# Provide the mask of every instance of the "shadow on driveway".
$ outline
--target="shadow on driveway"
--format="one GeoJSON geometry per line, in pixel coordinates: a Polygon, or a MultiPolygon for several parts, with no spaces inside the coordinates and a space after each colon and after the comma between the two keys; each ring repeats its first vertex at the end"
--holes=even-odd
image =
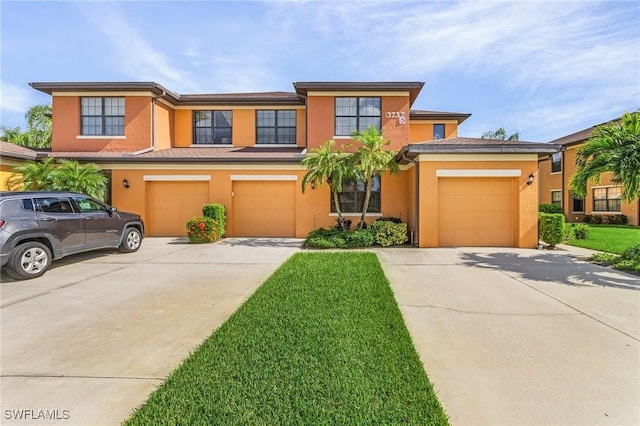
{"type": "Polygon", "coordinates": [[[470,252],[465,252],[462,257],[464,264],[469,266],[492,269],[498,268],[506,272],[516,273],[525,279],[563,284],[568,286],[587,287],[593,286],[610,287],[640,291],[640,277],[611,269],[606,267],[574,259],[565,254],[536,254],[532,256],[523,256],[517,253],[498,252],[494,253],[470,252]]]}

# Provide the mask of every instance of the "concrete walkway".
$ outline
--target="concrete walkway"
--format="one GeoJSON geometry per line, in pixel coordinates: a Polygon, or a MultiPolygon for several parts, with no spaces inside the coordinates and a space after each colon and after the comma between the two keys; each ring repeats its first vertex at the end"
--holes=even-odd
{"type": "Polygon", "coordinates": [[[376,249],[422,361],[440,400],[454,425],[640,425],[640,277],[576,260],[583,252],[480,248],[462,249],[399,249],[376,249]]]}
{"type": "Polygon", "coordinates": [[[54,268],[38,279],[13,283],[3,274],[0,289],[1,340],[0,389],[2,425],[117,425],[127,418],[189,353],[227,319],[290,255],[299,250],[302,240],[246,239],[228,239],[212,245],[189,245],[183,240],[160,238],[145,239],[139,253],[123,254],[106,251],[76,256],[54,263],[54,268]]]}

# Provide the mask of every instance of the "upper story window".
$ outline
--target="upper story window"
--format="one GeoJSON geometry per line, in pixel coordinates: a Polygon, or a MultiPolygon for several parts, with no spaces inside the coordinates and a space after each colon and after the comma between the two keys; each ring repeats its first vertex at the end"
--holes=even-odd
{"type": "Polygon", "coordinates": [[[296,145],[296,110],[258,110],[256,113],[256,144],[275,144],[296,145]]]}
{"type": "Polygon", "coordinates": [[[81,97],[81,135],[110,136],[124,136],[125,118],[125,106],[124,97],[81,97]]]}
{"type": "Polygon", "coordinates": [[[362,131],[367,129],[368,127],[373,126],[379,131],[381,130],[381,97],[335,97],[335,136],[349,136],[355,131],[362,131]]]}
{"type": "Polygon", "coordinates": [[[621,187],[609,187],[607,188],[593,188],[593,211],[598,212],[620,212],[621,204],[621,187]]]}
{"type": "Polygon", "coordinates": [[[232,111],[193,111],[193,144],[232,144],[232,111]]]}
{"type": "Polygon", "coordinates": [[[562,192],[560,191],[551,191],[551,203],[560,206],[562,206],[562,192]]]}
{"type": "Polygon", "coordinates": [[[551,171],[552,173],[559,172],[562,170],[561,159],[561,152],[557,152],[552,155],[552,162],[551,171]]]}
{"type": "Polygon", "coordinates": [[[434,140],[439,139],[444,139],[445,137],[445,125],[443,124],[434,124],[433,134],[433,138],[434,140]]]}

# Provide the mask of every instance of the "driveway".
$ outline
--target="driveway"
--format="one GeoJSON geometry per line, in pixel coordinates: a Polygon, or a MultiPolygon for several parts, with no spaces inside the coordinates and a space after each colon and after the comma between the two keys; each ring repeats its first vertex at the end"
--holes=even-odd
{"type": "Polygon", "coordinates": [[[228,239],[212,245],[190,245],[181,239],[148,238],[137,253],[125,254],[103,251],[71,257],[55,263],[53,268],[40,278],[23,282],[11,281],[3,274],[0,287],[1,343],[1,424],[115,425],[127,418],[189,353],[227,319],[290,255],[299,250],[302,240],[228,239]]]}
{"type": "Polygon", "coordinates": [[[640,425],[640,278],[574,259],[570,252],[483,248],[459,249],[398,249],[376,249],[422,361],[440,400],[454,425],[640,425]]]}

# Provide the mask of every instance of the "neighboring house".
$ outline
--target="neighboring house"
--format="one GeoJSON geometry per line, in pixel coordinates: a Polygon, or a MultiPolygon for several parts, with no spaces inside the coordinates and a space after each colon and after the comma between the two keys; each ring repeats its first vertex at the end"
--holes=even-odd
{"type": "Polygon", "coordinates": [[[0,141],[0,151],[1,155],[0,168],[0,190],[7,190],[7,181],[13,174],[12,169],[26,160],[35,160],[38,154],[37,152],[25,147],[4,141],[0,141]]]}
{"type": "MultiPolygon", "coordinates": [[[[96,163],[111,175],[111,202],[120,209],[142,213],[149,236],[185,236],[185,221],[200,214],[204,203],[220,202],[226,206],[228,219],[227,236],[305,237],[313,228],[335,226],[335,217],[327,184],[302,192],[300,185],[306,171],[300,162],[307,152],[330,139],[349,143],[352,131],[375,125],[392,142],[390,148],[399,152],[400,175],[383,174],[375,183],[367,220],[374,220],[381,216],[396,216],[407,222],[413,243],[420,247],[457,246],[500,246],[535,247],[537,243],[538,161],[560,149],[552,144],[457,138],[458,127],[470,114],[415,110],[410,109],[424,84],[419,82],[294,82],[295,92],[180,95],[152,82],[106,83],[48,83],[31,83],[32,87],[52,96],[53,120],[52,156],[96,163]]],[[[365,188],[357,183],[346,182],[341,196],[343,209],[357,222],[365,188]]]]}
{"type": "Polygon", "coordinates": [[[626,215],[629,225],[640,225],[640,201],[631,203],[621,201],[621,186],[611,182],[609,173],[603,173],[598,184],[587,183],[587,196],[583,199],[575,199],[570,192],[570,180],[577,169],[575,161],[577,152],[590,137],[592,131],[598,126],[593,126],[549,142],[549,144],[561,147],[561,151],[554,154],[540,163],[540,202],[556,204],[562,206],[567,222],[583,222],[585,215],[626,215]]]}

